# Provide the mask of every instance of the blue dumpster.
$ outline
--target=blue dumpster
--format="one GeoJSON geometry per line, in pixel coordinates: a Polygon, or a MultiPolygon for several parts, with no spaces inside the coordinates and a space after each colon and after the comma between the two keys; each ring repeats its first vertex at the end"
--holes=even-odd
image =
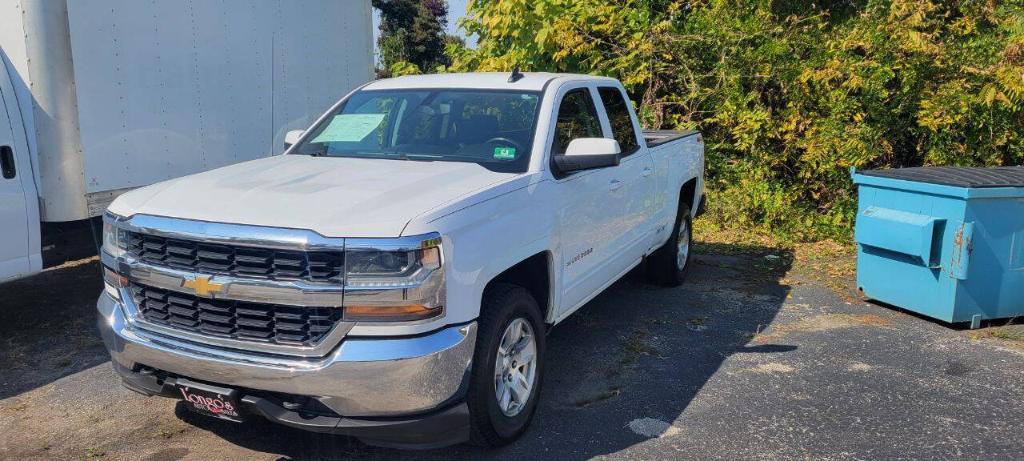
{"type": "Polygon", "coordinates": [[[854,238],[858,245],[857,285],[867,297],[949,323],[968,322],[975,328],[983,320],[1024,316],[1024,167],[973,168],[959,167],[921,167],[853,172],[853,179],[859,190],[859,203],[854,238]]]}

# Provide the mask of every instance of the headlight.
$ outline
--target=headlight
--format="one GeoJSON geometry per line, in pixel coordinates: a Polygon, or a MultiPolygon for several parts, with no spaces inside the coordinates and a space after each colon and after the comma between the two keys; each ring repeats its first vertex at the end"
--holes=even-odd
{"type": "Polygon", "coordinates": [[[123,256],[127,247],[127,232],[113,224],[116,219],[114,215],[108,213],[103,215],[103,240],[102,247],[103,251],[116,258],[123,256]]]}
{"type": "MultiPolygon", "coordinates": [[[[117,217],[109,213],[104,213],[103,220],[102,251],[112,256],[115,260],[115,266],[117,259],[125,254],[127,246],[127,232],[117,227],[114,223],[117,217]]],[[[104,288],[107,293],[116,300],[121,301],[119,289],[127,285],[127,278],[120,274],[114,269],[103,266],[104,288]]]]}
{"type": "Polygon", "coordinates": [[[348,321],[411,321],[428,319],[442,315],[445,298],[441,247],[439,238],[425,238],[414,248],[395,250],[357,248],[346,251],[346,262],[344,319],[348,321]]]}
{"type": "Polygon", "coordinates": [[[127,285],[128,281],[126,277],[107,267],[103,267],[104,289],[111,297],[119,301],[121,300],[120,289],[121,288],[127,285]]]}

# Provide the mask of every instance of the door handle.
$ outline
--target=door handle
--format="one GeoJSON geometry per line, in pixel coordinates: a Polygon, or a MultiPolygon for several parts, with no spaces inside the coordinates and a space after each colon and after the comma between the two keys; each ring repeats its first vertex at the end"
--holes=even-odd
{"type": "Polygon", "coordinates": [[[12,146],[5,145],[0,147],[0,170],[4,179],[13,179],[16,175],[16,169],[12,146]]]}
{"type": "Polygon", "coordinates": [[[609,184],[609,189],[612,191],[618,190],[622,187],[623,183],[622,181],[615,179],[613,179],[609,184]]]}
{"type": "Polygon", "coordinates": [[[654,172],[654,170],[650,167],[645,167],[642,171],[642,176],[647,177],[651,176],[654,172]]]}

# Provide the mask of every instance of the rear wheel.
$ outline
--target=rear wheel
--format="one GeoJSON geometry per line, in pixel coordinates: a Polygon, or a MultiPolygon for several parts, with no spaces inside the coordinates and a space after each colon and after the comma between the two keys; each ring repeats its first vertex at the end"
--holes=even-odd
{"type": "Polygon", "coordinates": [[[510,284],[495,284],[484,295],[470,385],[467,397],[471,420],[471,440],[475,445],[498,446],[512,442],[524,432],[531,421],[536,408],[542,375],[545,339],[541,313],[536,301],[525,288],[510,284]]]}
{"type": "Polygon", "coordinates": [[[688,272],[690,262],[692,242],[692,223],[690,209],[687,204],[681,203],[678,210],[673,230],[667,242],[648,257],[646,264],[646,273],[648,280],[666,286],[678,286],[683,283],[688,272]]]}

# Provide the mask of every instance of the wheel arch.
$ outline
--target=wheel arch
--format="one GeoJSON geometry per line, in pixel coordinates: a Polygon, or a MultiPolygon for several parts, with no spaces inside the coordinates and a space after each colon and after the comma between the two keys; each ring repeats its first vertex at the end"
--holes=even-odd
{"type": "MultiPolygon", "coordinates": [[[[553,289],[552,253],[548,251],[541,251],[524,259],[501,272],[491,279],[485,286],[484,293],[493,285],[499,283],[507,283],[521,286],[531,294],[540,308],[542,317],[547,324],[552,323],[553,289]]],[[[481,296],[481,309],[485,308],[481,296]]]]}
{"type": "Polygon", "coordinates": [[[684,183],[681,188],[679,197],[680,201],[679,204],[685,204],[689,207],[692,218],[698,206],[696,193],[698,178],[692,178],[684,183]]]}

